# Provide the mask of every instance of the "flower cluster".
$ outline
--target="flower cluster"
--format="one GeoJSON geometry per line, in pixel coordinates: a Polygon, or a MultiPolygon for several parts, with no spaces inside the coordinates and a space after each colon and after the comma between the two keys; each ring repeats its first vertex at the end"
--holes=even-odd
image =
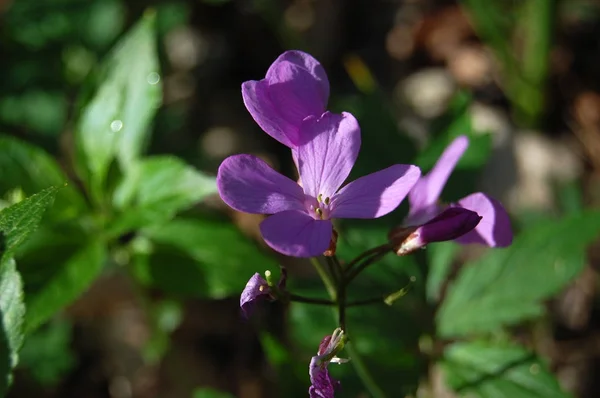
{"type": "MultiPolygon", "coordinates": [[[[346,111],[339,114],[328,112],[329,84],[325,70],[315,58],[301,51],[287,51],[277,58],[262,80],[242,83],[243,102],[254,120],[267,134],[289,148],[300,178],[297,182],[279,173],[258,157],[245,154],[233,155],[224,160],[218,169],[217,182],[220,197],[232,208],[242,212],[268,215],[259,226],[264,241],[273,249],[288,256],[301,257],[334,256],[337,234],[331,220],[341,218],[369,219],[380,217],[394,211],[408,195],[410,210],[403,225],[390,232],[390,245],[398,255],[406,255],[433,242],[452,240],[462,243],[480,243],[492,247],[510,245],[512,238],[509,217],[498,201],[482,193],[474,193],[454,203],[441,205],[439,199],[445,183],[468,146],[468,139],[461,135],[451,143],[430,172],[423,177],[419,168],[413,165],[398,164],[345,183],[357,159],[361,144],[360,126],[354,116],[346,111]]],[[[310,364],[310,397],[333,398],[337,382],[330,377],[327,368],[328,364],[346,362],[336,357],[346,342],[345,331],[339,328],[324,339],[310,364]]],[[[282,269],[282,279],[275,285],[268,271],[263,279],[257,272],[249,281],[241,296],[240,305],[246,317],[257,300],[290,298],[285,291],[285,273],[282,269]]]]}

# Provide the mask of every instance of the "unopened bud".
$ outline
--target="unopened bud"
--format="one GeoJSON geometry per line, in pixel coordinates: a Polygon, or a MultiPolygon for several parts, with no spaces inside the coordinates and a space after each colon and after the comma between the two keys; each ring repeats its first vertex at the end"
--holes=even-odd
{"type": "Polygon", "coordinates": [[[450,207],[434,218],[426,223],[418,227],[406,228],[403,235],[398,232],[390,237],[395,245],[396,254],[401,255],[406,255],[411,253],[418,249],[425,247],[429,243],[453,240],[473,230],[479,223],[482,217],[472,211],[459,207],[450,207]]]}

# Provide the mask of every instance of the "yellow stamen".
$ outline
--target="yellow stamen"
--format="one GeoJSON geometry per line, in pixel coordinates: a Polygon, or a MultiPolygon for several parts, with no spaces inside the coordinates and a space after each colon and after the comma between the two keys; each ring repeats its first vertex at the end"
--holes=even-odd
{"type": "Polygon", "coordinates": [[[324,201],[325,205],[329,205],[330,202],[330,198],[328,197],[326,197],[324,201]]]}
{"type": "Polygon", "coordinates": [[[322,219],[323,217],[323,212],[321,208],[317,208],[316,211],[315,209],[316,213],[320,216],[318,217],[322,219]]]}
{"type": "Polygon", "coordinates": [[[322,202],[322,194],[319,194],[317,197],[317,202],[320,203],[322,202]]]}

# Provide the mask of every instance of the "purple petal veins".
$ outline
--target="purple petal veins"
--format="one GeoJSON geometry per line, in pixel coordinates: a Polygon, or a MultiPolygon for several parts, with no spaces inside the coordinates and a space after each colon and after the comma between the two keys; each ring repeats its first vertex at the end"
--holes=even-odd
{"type": "Polygon", "coordinates": [[[310,141],[296,150],[302,186],[270,168],[265,162],[251,155],[234,155],[224,160],[218,170],[217,183],[220,196],[231,207],[240,211],[262,214],[274,214],[261,223],[260,229],[266,243],[275,250],[287,255],[299,257],[310,257],[323,254],[329,247],[333,228],[331,221],[332,217],[355,218],[375,218],[385,215],[396,208],[414,185],[420,175],[420,171],[416,166],[396,165],[357,180],[338,190],[349,174],[356,160],[360,146],[360,129],[355,118],[350,113],[336,114],[326,112],[320,117],[309,117],[301,124],[301,133],[307,137],[311,137],[310,141]]]}
{"type": "Polygon", "coordinates": [[[256,300],[263,298],[268,297],[270,293],[270,288],[266,280],[261,277],[259,273],[255,273],[250,279],[242,292],[240,299],[240,305],[243,315],[247,318],[249,317],[253,309],[256,300]]]}
{"type": "Polygon", "coordinates": [[[319,347],[318,354],[312,358],[309,367],[309,373],[311,384],[308,395],[312,398],[333,398],[335,390],[339,387],[340,383],[331,377],[327,368],[330,363],[336,363],[340,364],[348,361],[348,359],[342,359],[335,356],[344,346],[346,339],[343,331],[338,327],[331,336],[326,336],[322,341],[319,347]]]}
{"type": "MultiPolygon", "coordinates": [[[[420,179],[409,194],[410,211],[405,221],[404,225],[420,225],[424,228],[427,224],[426,230],[441,233],[442,229],[433,228],[428,221],[433,219],[444,211],[444,207],[438,203],[443,188],[453,170],[468,146],[468,137],[459,135],[445,150],[432,170],[420,179]]],[[[473,243],[479,243],[492,247],[509,246],[513,236],[509,217],[502,205],[494,199],[482,193],[475,193],[460,200],[454,206],[473,211],[479,215],[481,219],[474,229],[466,231],[457,224],[457,233],[462,232],[453,239],[462,244],[473,243]]],[[[439,225],[445,228],[450,227],[453,223],[445,222],[439,225]]],[[[455,220],[460,219],[453,216],[455,220]]]]}
{"type": "MultiPolygon", "coordinates": [[[[273,288],[274,284],[271,278],[271,272],[266,270],[265,275],[267,279],[262,278],[260,274],[256,273],[250,278],[242,292],[240,298],[240,307],[245,318],[249,318],[256,302],[265,299],[273,300],[277,297],[274,293],[273,288]]],[[[276,291],[281,291],[285,289],[287,278],[287,271],[285,267],[280,267],[281,275],[276,287],[276,291]]]]}
{"type": "Polygon", "coordinates": [[[299,131],[299,127],[304,119],[309,116],[320,116],[326,109],[329,93],[329,84],[324,70],[317,60],[308,54],[300,51],[287,51],[277,58],[267,72],[265,79],[258,81],[247,81],[242,84],[242,94],[244,103],[257,124],[268,134],[290,148],[295,148],[305,142],[299,131]]]}

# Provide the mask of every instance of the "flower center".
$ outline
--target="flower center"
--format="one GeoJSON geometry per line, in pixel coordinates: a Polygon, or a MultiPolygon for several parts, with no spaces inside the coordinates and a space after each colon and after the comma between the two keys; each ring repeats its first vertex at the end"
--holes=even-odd
{"type": "Polygon", "coordinates": [[[308,212],[315,220],[325,220],[329,219],[330,215],[330,205],[331,201],[329,197],[323,198],[323,194],[319,194],[316,199],[308,196],[305,205],[308,212]]]}

